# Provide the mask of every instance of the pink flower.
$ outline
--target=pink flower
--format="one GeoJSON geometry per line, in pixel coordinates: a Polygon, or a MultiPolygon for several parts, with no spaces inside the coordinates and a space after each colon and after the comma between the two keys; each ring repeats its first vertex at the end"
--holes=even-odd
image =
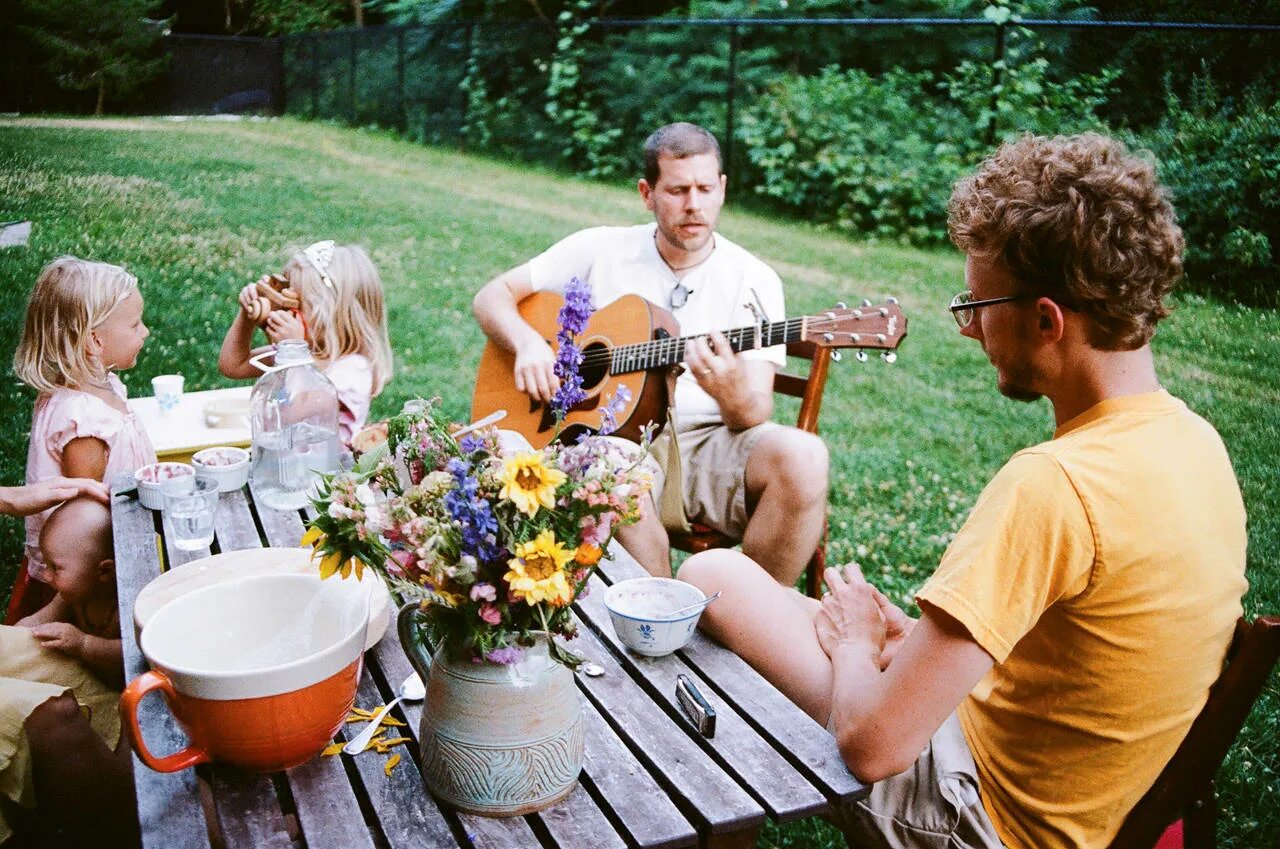
{"type": "Polygon", "coordinates": [[[472,601],[480,601],[495,602],[497,595],[496,588],[491,584],[483,582],[478,582],[471,587],[469,595],[472,601]]]}
{"type": "Polygon", "coordinates": [[[501,614],[498,608],[492,604],[487,602],[482,604],[479,613],[479,617],[485,622],[491,625],[498,625],[501,620],[501,614]]]}
{"type": "Polygon", "coordinates": [[[602,547],[608,542],[611,525],[614,518],[614,513],[605,513],[598,517],[588,515],[581,518],[581,540],[584,544],[588,544],[602,547]]]}

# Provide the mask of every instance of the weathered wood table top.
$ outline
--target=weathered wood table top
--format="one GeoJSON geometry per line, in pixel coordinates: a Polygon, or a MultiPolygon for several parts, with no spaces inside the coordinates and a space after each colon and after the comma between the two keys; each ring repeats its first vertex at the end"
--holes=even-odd
{"type": "MultiPolygon", "coordinates": [[[[616,847],[752,846],[765,817],[785,821],[824,813],[836,802],[856,798],[867,790],[844,767],[832,737],[736,656],[698,633],[684,650],[660,659],[629,654],[618,642],[601,601],[606,583],[645,573],[618,548],[615,561],[604,561],[590,593],[575,605],[581,628],[574,645],[606,670],[602,677],[577,676],[587,719],[585,768],[570,797],[539,814],[496,820],[459,813],[436,802],[425,789],[416,761],[421,702],[396,708],[414,742],[398,749],[403,761],[387,776],[376,752],[320,757],[286,772],[264,776],[208,764],[169,775],[153,772],[134,757],[134,773],[144,846],[159,849],[224,846],[228,849],[355,849],[379,847],[551,847],[601,849],[616,847]],[[714,739],[701,737],[675,701],[675,679],[680,672],[691,677],[718,713],[714,739]]],[[[138,591],[161,572],[162,561],[171,569],[212,552],[184,552],[170,546],[161,513],[148,510],[132,497],[114,494],[112,508],[126,679],[131,680],[148,669],[131,628],[138,591]]],[[[303,532],[302,514],[254,507],[247,488],[220,496],[213,552],[298,545],[303,532]]],[[[367,656],[355,704],[370,707],[385,703],[412,670],[392,627],[367,656]]],[[[150,750],[160,756],[186,746],[186,738],[157,693],[142,701],[138,715],[150,750]]],[[[117,480],[117,492],[132,485],[117,480]]]]}

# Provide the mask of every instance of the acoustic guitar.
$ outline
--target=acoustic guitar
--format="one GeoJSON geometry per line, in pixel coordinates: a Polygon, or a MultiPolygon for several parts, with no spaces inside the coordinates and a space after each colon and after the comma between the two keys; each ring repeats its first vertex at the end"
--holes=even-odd
{"type": "MultiPolygon", "coordinates": [[[[684,359],[685,344],[694,337],[679,337],[679,325],[673,314],[636,295],[627,295],[594,312],[576,342],[584,353],[580,372],[585,399],[567,412],[559,439],[572,443],[582,432],[598,430],[602,408],[621,385],[628,388],[631,399],[618,414],[616,435],[639,441],[642,429],[651,422],[660,427],[666,420],[669,369],[684,359]]],[[[881,305],[850,308],[841,305],[826,312],[722,331],[735,352],[806,340],[825,348],[895,349],[907,333],[907,321],[896,301],[891,299],[881,305]]],[[[534,400],[514,386],[514,356],[489,340],[482,353],[471,409],[472,421],[501,410],[508,412],[501,426],[521,433],[535,448],[542,448],[556,437],[555,419],[550,406],[534,400]]],[[[562,297],[553,292],[538,292],[522,300],[518,307],[521,317],[543,335],[554,350],[562,297]]]]}

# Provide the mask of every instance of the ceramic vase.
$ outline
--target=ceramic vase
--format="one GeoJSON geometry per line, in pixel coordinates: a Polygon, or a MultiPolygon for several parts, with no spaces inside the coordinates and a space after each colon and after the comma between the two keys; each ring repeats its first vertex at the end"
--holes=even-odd
{"type": "Polygon", "coordinates": [[[522,661],[508,665],[449,660],[443,648],[430,655],[422,639],[418,605],[411,603],[400,610],[397,623],[403,648],[428,687],[419,733],[424,782],[437,799],[465,812],[494,817],[523,815],[550,806],[571,793],[583,765],[585,732],[581,699],[570,669],[551,659],[545,639],[525,650],[522,661]]]}

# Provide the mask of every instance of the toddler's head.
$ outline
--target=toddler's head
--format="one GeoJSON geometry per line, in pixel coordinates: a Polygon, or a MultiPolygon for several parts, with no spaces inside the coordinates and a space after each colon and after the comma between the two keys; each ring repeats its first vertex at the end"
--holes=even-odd
{"type": "Polygon", "coordinates": [[[283,270],[291,288],[299,293],[303,318],[307,326],[313,355],[319,360],[332,360],[348,354],[361,353],[372,362],[374,395],[378,394],[390,376],[392,365],[386,310],[380,277],[373,263],[360,246],[335,246],[331,241],[317,243],[294,255],[283,270]]]}
{"type": "Polygon", "coordinates": [[[119,266],[67,256],[55,260],[42,269],[29,299],[23,333],[14,356],[14,368],[19,378],[39,391],[52,392],[58,388],[104,384],[108,370],[131,368],[149,332],[142,320],[143,301],[136,278],[119,266]]]}
{"type": "Polygon", "coordinates": [[[114,556],[109,507],[89,497],[80,497],[65,503],[53,511],[41,529],[40,544],[47,568],[47,580],[50,586],[68,602],[80,602],[107,594],[114,595],[114,556]]]}

